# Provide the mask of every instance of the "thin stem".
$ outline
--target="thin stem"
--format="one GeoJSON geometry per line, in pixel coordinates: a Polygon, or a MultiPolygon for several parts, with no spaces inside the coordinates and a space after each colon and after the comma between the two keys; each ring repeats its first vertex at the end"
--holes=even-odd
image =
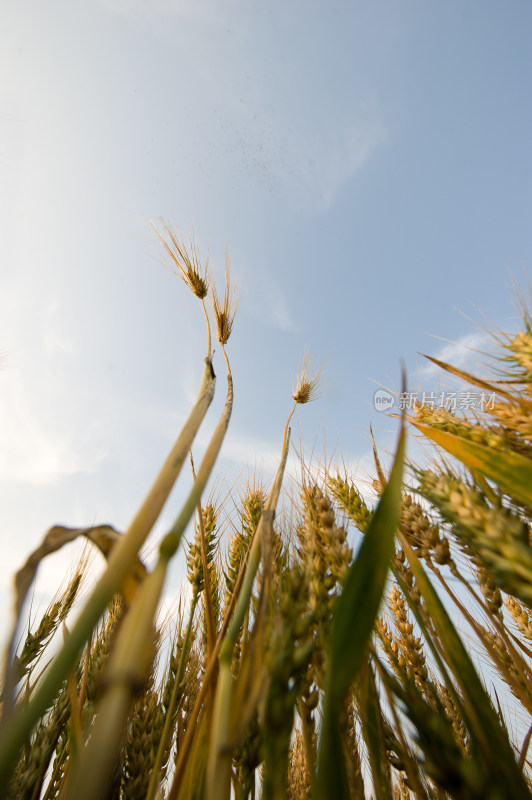
{"type": "Polygon", "coordinates": [[[158,788],[163,759],[170,740],[174,715],[180,698],[180,691],[184,673],[186,656],[192,628],[194,614],[199,596],[197,592],[193,597],[189,619],[180,655],[180,659],[176,675],[161,737],[151,775],[147,793],[146,800],[154,800],[158,788]]]}
{"type": "MultiPolygon", "coordinates": [[[[218,666],[218,654],[234,617],[236,604],[242,590],[242,586],[248,573],[248,567],[252,551],[256,541],[260,542],[259,521],[245,560],[240,569],[236,584],[217,639],[215,647],[207,666],[202,685],[198,694],[189,722],[183,743],[177,760],[173,783],[166,800],[176,800],[186,765],[188,756],[194,740],[194,736],[203,707],[204,700],[218,666]]],[[[286,422],[283,434],[282,453],[281,460],[273,487],[268,498],[265,508],[277,501],[287,458],[290,432],[289,425],[297,404],[295,404],[286,422]]]]}
{"type": "Polygon", "coordinates": [[[162,541],[160,547],[161,554],[167,559],[171,558],[179,547],[181,538],[200,500],[221,448],[227,429],[232,411],[233,397],[233,385],[231,373],[226,377],[228,382],[226,401],[222,414],[212,437],[199,469],[196,480],[178,517],[172,528],[162,541]]]}
{"type": "Polygon", "coordinates": [[[207,331],[207,357],[212,359],[211,348],[212,347],[211,340],[211,330],[210,323],[208,315],[206,308],[204,299],[201,300],[204,313],[206,321],[207,331]]]}
{"type": "Polygon", "coordinates": [[[289,424],[297,404],[296,402],[285,424],[281,459],[273,486],[263,511],[253,540],[244,578],[233,616],[220,650],[220,672],[215,695],[212,731],[209,748],[207,768],[207,800],[229,797],[230,788],[231,750],[229,743],[233,679],[231,671],[231,663],[236,640],[249,606],[253,585],[260,560],[262,543],[271,541],[273,530],[273,521],[283,479],[289,448],[289,424]]]}

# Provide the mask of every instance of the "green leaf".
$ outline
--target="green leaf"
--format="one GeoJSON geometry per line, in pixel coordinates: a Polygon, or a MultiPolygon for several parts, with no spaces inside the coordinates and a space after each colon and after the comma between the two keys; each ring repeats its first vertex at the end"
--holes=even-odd
{"type": "Polygon", "coordinates": [[[360,687],[358,693],[358,706],[364,740],[366,744],[373,780],[374,789],[376,796],[385,800],[392,800],[392,795],[388,773],[387,764],[386,745],[382,723],[382,714],[376,685],[370,662],[366,661],[365,668],[361,671],[360,680],[360,687]]]}
{"type": "Polygon", "coordinates": [[[402,480],[405,444],[404,426],[402,422],[397,450],[389,482],[385,487],[356,559],[348,573],[342,594],[338,599],[332,625],[324,704],[324,711],[318,765],[318,771],[314,797],[318,799],[332,797],[339,798],[350,797],[345,765],[343,761],[338,717],[343,699],[363,664],[367,646],[382,599],[389,567],[394,551],[394,539],[400,516],[402,480]]]}

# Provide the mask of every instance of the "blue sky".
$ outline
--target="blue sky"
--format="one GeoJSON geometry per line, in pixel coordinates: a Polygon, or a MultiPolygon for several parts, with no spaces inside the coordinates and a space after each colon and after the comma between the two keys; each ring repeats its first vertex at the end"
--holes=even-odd
{"type": "MultiPolygon", "coordinates": [[[[481,319],[473,304],[504,330],[516,327],[508,270],[522,283],[531,261],[532,7],[529,2],[333,2],[253,3],[242,0],[103,0],[91,3],[23,3],[4,0],[0,36],[0,351],[7,353],[0,375],[0,532],[4,557],[0,599],[5,618],[10,576],[51,525],[109,522],[124,530],[176,435],[199,385],[205,341],[200,307],[162,264],[163,256],[148,221],[165,215],[188,236],[192,231],[222,281],[226,242],[241,300],[229,351],[235,380],[235,407],[220,471],[227,479],[274,466],[298,361],[307,345],[316,364],[329,358],[324,395],[315,405],[300,410],[294,435],[321,456],[324,444],[354,465],[368,463],[370,421],[382,446],[391,446],[395,424],[373,410],[374,381],[397,387],[403,358],[413,386],[417,384],[421,351],[461,358],[465,352],[438,339],[482,345],[479,333],[460,311],[481,319]]],[[[224,400],[223,364],[218,357],[219,384],[214,406],[196,449],[198,457],[224,400]]],[[[70,555],[55,558],[42,585],[53,586],[70,555]]],[[[163,530],[179,508],[179,489],[167,508],[158,530],[163,530]]]]}

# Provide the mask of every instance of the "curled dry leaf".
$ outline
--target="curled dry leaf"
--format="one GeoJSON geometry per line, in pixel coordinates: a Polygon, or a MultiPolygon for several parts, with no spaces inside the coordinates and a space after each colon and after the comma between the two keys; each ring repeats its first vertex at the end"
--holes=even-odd
{"type": "MultiPolygon", "coordinates": [[[[48,531],[39,547],[33,551],[15,577],[15,617],[13,634],[10,644],[10,651],[12,651],[20,614],[29,589],[36,574],[40,562],[47,556],[57,551],[80,536],[84,536],[96,545],[107,560],[115,544],[122,535],[109,524],[86,528],[70,528],[62,526],[54,526],[48,531]]],[[[146,574],[146,569],[142,561],[138,557],[133,568],[126,577],[122,585],[121,590],[127,603],[131,603],[138,586],[146,574]]]]}

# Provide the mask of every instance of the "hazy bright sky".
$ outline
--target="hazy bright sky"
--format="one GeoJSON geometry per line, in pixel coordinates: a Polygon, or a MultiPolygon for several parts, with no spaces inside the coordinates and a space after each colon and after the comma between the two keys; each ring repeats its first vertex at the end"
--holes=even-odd
{"type": "MultiPolygon", "coordinates": [[[[1,0],[0,35],[0,348],[7,356],[0,374],[0,526],[3,560],[0,582],[0,613],[7,615],[9,577],[52,524],[86,525],[108,521],[123,531],[172,443],[196,393],[203,364],[205,337],[200,305],[160,262],[164,258],[148,221],[165,215],[188,236],[194,229],[202,254],[208,251],[221,285],[226,242],[241,300],[229,351],[235,382],[234,412],[220,470],[228,478],[274,466],[298,361],[307,344],[315,364],[330,357],[322,400],[299,411],[293,434],[322,456],[324,433],[328,450],[356,465],[367,461],[369,422],[385,447],[393,441],[394,422],[373,410],[374,381],[397,387],[403,358],[413,386],[423,363],[417,351],[439,354],[445,343],[428,335],[481,345],[479,333],[459,311],[480,318],[472,303],[504,330],[516,327],[507,270],[521,282],[531,263],[532,6],[528,0],[499,1],[247,2],[236,0],[112,0],[39,3],[1,0]]],[[[198,460],[226,393],[221,352],[214,359],[219,378],[216,400],[195,451],[198,460]]],[[[179,490],[167,507],[157,531],[166,529],[179,510],[179,490]]],[[[66,557],[48,570],[48,586],[61,576],[66,557]]]]}

